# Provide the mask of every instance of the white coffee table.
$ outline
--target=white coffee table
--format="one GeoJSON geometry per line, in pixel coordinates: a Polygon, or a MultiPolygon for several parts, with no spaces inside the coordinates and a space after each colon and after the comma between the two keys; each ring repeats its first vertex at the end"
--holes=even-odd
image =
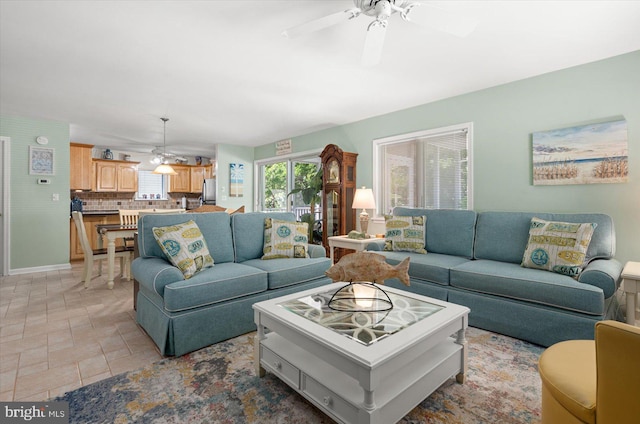
{"type": "Polygon", "coordinates": [[[454,376],[463,384],[467,366],[467,350],[465,337],[469,308],[382,286],[391,298],[394,308],[387,312],[346,312],[332,311],[326,306],[331,295],[344,284],[336,283],[317,288],[253,304],[258,333],[255,343],[255,368],[258,376],[264,376],[265,370],[273,373],[337,422],[367,424],[386,424],[396,422],[427,397],[448,379],[454,376]]]}

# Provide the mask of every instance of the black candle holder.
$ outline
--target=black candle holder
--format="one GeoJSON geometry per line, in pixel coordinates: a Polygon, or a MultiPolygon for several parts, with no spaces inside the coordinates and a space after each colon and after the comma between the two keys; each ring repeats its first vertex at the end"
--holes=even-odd
{"type": "Polygon", "coordinates": [[[351,281],[339,289],[332,295],[327,305],[332,310],[343,312],[383,312],[393,310],[393,304],[388,294],[373,282],[355,282],[351,281]],[[356,297],[355,292],[355,286],[361,286],[375,290],[374,293],[382,293],[383,297],[374,296],[372,297],[356,297]],[[350,307],[346,305],[339,305],[342,300],[350,301],[351,305],[359,305],[357,301],[371,301],[371,307],[364,306],[350,307]],[[387,306],[379,308],[380,303],[387,306]]]}

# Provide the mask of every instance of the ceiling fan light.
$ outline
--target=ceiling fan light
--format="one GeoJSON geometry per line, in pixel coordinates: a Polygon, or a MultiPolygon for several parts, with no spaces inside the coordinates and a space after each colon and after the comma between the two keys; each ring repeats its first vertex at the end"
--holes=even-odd
{"type": "Polygon", "coordinates": [[[151,172],[154,174],[173,175],[177,175],[177,173],[170,165],[166,164],[160,164],[151,172]]]}

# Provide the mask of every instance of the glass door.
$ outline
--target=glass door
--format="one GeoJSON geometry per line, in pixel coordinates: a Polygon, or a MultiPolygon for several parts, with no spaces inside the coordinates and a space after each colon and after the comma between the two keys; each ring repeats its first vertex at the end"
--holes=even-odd
{"type": "Polygon", "coordinates": [[[322,179],[320,157],[315,157],[311,159],[292,161],[293,192],[295,192],[290,198],[291,209],[296,216],[296,220],[303,222],[307,222],[309,226],[309,238],[310,242],[320,244],[322,240],[322,179]]]}
{"type": "Polygon", "coordinates": [[[258,185],[260,189],[257,195],[257,210],[264,211],[291,211],[295,213],[297,220],[301,220],[304,214],[311,215],[312,205],[314,210],[313,214],[316,221],[321,219],[321,177],[319,184],[315,178],[321,165],[319,156],[315,155],[284,160],[275,159],[271,162],[262,163],[258,167],[258,185]],[[288,195],[295,189],[299,190],[290,196],[288,195]],[[317,196],[309,196],[310,192],[317,196]],[[316,186],[317,192],[313,187],[316,186]]]}
{"type": "Polygon", "coordinates": [[[259,200],[262,211],[288,211],[287,207],[288,181],[288,161],[279,161],[261,166],[261,187],[262,185],[261,195],[259,200]]]}

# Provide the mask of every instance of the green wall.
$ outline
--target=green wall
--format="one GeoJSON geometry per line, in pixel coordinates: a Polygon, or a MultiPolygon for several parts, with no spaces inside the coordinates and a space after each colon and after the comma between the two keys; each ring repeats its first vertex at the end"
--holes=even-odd
{"type": "Polygon", "coordinates": [[[10,137],[11,161],[10,186],[10,229],[11,233],[9,270],[19,271],[24,268],[34,272],[32,268],[55,269],[69,268],[69,214],[70,208],[68,198],[70,181],[69,166],[69,125],[64,123],[1,116],[0,121],[0,135],[10,137]],[[45,147],[54,148],[54,176],[30,175],[28,169],[29,160],[28,156],[29,146],[39,146],[36,142],[37,136],[46,136],[50,141],[45,147]],[[37,183],[37,177],[49,178],[52,182],[47,185],[37,183]],[[52,196],[57,193],[59,197],[59,201],[53,201],[52,196]]]}
{"type": "MultiPolygon", "coordinates": [[[[346,151],[358,152],[357,185],[372,186],[372,139],[467,122],[474,123],[473,158],[474,210],[490,210],[558,212],[600,212],[613,216],[617,231],[617,259],[624,261],[640,259],[640,124],[640,51],[487,89],[292,138],[293,152],[307,151],[331,143],[337,144],[346,151]],[[629,182],[625,184],[604,184],[549,186],[532,186],[531,135],[534,132],[622,118],[627,120],[629,149],[629,182]]],[[[255,160],[276,156],[274,143],[255,148],[255,160]]]]}

